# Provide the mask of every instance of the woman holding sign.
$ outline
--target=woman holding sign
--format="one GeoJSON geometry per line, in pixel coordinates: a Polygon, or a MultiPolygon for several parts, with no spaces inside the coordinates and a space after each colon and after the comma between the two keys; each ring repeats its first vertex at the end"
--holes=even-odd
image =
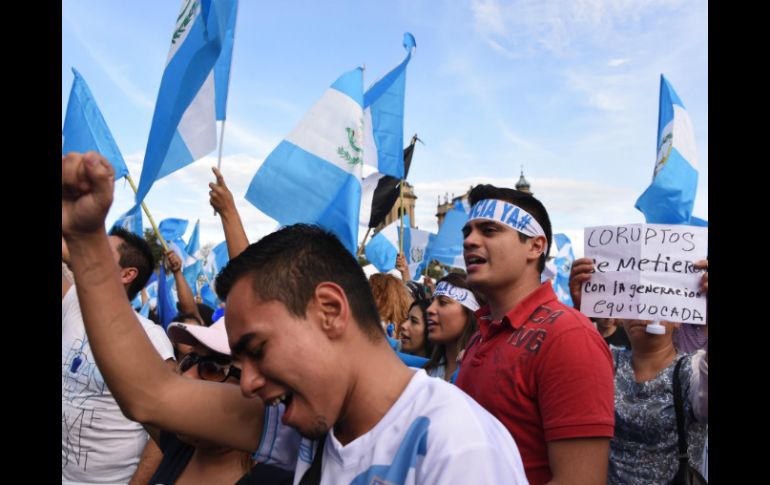
{"type": "MultiPolygon", "coordinates": [[[[665,334],[648,333],[646,328],[650,321],[638,320],[620,320],[631,342],[631,350],[612,348],[615,367],[615,434],[611,442],[607,484],[634,484],[669,483],[675,478],[680,468],[678,432],[674,389],[675,371],[678,377],[687,447],[688,464],[700,470],[708,420],[708,349],[689,354],[678,354],[673,342],[672,333],[679,323],[661,322],[665,329],[665,334]]],[[[589,279],[594,266],[589,258],[575,260],[570,277],[570,290],[577,309],[581,305],[581,284],[589,279]]],[[[708,288],[708,274],[706,270],[701,278],[701,290],[705,293],[708,288]]],[[[707,270],[709,264],[704,260],[696,263],[696,267],[707,270]]]]}

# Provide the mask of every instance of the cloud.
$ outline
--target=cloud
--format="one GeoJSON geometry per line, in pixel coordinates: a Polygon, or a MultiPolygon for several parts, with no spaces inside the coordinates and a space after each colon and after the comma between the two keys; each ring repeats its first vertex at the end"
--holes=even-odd
{"type": "Polygon", "coordinates": [[[234,142],[241,151],[246,151],[258,158],[264,158],[280,143],[281,139],[277,136],[272,136],[261,134],[256,134],[255,130],[239,119],[228,119],[225,128],[225,148],[234,142]]]}
{"type": "Polygon", "coordinates": [[[611,67],[616,67],[620,66],[629,62],[629,59],[625,59],[620,58],[616,59],[612,59],[606,64],[611,67]]]}
{"type": "Polygon", "coordinates": [[[500,35],[505,34],[505,26],[503,20],[502,11],[501,7],[496,0],[476,0],[471,2],[471,8],[473,12],[475,26],[478,31],[483,32],[487,32],[500,35]]]}
{"type": "MultiPolygon", "coordinates": [[[[189,233],[191,233],[195,219],[201,219],[201,243],[211,242],[218,243],[224,239],[221,220],[215,215],[209,203],[209,183],[214,181],[214,176],[210,168],[217,165],[216,155],[210,155],[156,182],[145,200],[157,224],[167,217],[179,217],[190,221],[189,233]]],[[[277,225],[275,221],[258,210],[243,198],[250,182],[263,160],[244,154],[235,154],[222,157],[222,171],[225,182],[232,193],[246,232],[252,242],[275,230],[277,225]]],[[[133,204],[133,192],[127,183],[118,181],[116,185],[115,201],[108,217],[108,227],[133,204]]],[[[141,163],[139,154],[132,154],[126,161],[130,165],[141,163]]],[[[147,218],[143,215],[145,228],[151,227],[147,218]]],[[[137,174],[134,182],[138,184],[139,170],[131,172],[137,174]]]]}
{"type": "MultiPolygon", "coordinates": [[[[609,224],[619,224],[642,221],[642,215],[633,207],[638,194],[635,188],[610,186],[593,182],[562,178],[539,178],[533,179],[527,178],[536,197],[543,202],[547,209],[555,232],[580,231],[585,227],[609,224]]],[[[460,196],[468,191],[470,186],[486,183],[501,187],[514,187],[519,178],[470,177],[429,182],[417,182],[413,184],[417,198],[415,212],[416,222],[420,228],[436,232],[438,228],[436,219],[437,201],[443,202],[446,195],[460,196]]]]}
{"type": "Polygon", "coordinates": [[[644,18],[660,15],[671,16],[672,12],[682,7],[689,0],[581,0],[520,0],[505,2],[494,0],[472,0],[470,7],[475,31],[494,49],[502,53],[520,52],[534,55],[544,51],[561,56],[579,49],[581,43],[594,44],[611,43],[618,39],[618,32],[630,25],[639,24],[644,18]]]}
{"type": "Polygon", "coordinates": [[[103,53],[88,40],[83,34],[78,22],[71,20],[66,10],[62,10],[62,17],[69,27],[77,40],[85,50],[102,69],[109,78],[122,93],[137,104],[151,110],[155,107],[154,99],[150,97],[140,88],[128,80],[128,67],[114,63],[109,60],[113,57],[103,53]]]}

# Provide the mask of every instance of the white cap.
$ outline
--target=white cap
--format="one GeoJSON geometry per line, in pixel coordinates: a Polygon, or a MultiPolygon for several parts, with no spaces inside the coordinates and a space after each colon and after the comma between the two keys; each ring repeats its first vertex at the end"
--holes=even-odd
{"type": "Polygon", "coordinates": [[[188,324],[177,322],[173,322],[168,326],[167,333],[172,343],[182,343],[190,345],[202,345],[213,351],[226,355],[231,355],[225,325],[224,316],[208,327],[195,324],[188,324]]]}
{"type": "Polygon", "coordinates": [[[646,332],[652,334],[658,335],[662,335],[666,333],[666,327],[662,325],[659,321],[654,321],[654,322],[646,326],[646,332]]]}

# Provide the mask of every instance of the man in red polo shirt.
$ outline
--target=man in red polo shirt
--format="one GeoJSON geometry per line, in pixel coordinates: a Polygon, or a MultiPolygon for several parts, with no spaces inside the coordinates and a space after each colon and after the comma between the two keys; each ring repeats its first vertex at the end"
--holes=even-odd
{"type": "Polygon", "coordinates": [[[464,229],[464,257],[470,286],[484,297],[488,304],[477,311],[479,330],[472,338],[464,354],[456,384],[500,420],[512,434],[520,451],[528,480],[533,484],[594,484],[606,482],[609,447],[614,425],[614,396],[612,358],[607,346],[588,318],[576,310],[559,302],[549,282],[539,283],[551,241],[551,222],[542,203],[529,194],[511,189],[482,185],[474,188],[469,197],[472,209],[464,229]]]}

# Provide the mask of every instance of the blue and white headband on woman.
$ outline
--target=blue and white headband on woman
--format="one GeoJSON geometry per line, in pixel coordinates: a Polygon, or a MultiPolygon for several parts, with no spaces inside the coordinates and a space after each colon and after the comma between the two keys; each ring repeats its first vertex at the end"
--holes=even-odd
{"type": "MultiPolygon", "coordinates": [[[[494,199],[486,199],[477,202],[472,208],[469,214],[468,221],[479,219],[484,219],[494,221],[510,227],[524,235],[529,237],[542,236],[547,239],[545,232],[535,218],[524,209],[512,203],[506,201],[494,199]]],[[[547,254],[548,247],[547,246],[543,254],[547,254]]]]}
{"type": "Polygon", "coordinates": [[[472,292],[466,289],[455,286],[446,281],[443,281],[438,283],[434,292],[433,293],[433,297],[441,296],[445,296],[459,303],[474,312],[480,308],[480,306],[476,300],[472,292]]]}

